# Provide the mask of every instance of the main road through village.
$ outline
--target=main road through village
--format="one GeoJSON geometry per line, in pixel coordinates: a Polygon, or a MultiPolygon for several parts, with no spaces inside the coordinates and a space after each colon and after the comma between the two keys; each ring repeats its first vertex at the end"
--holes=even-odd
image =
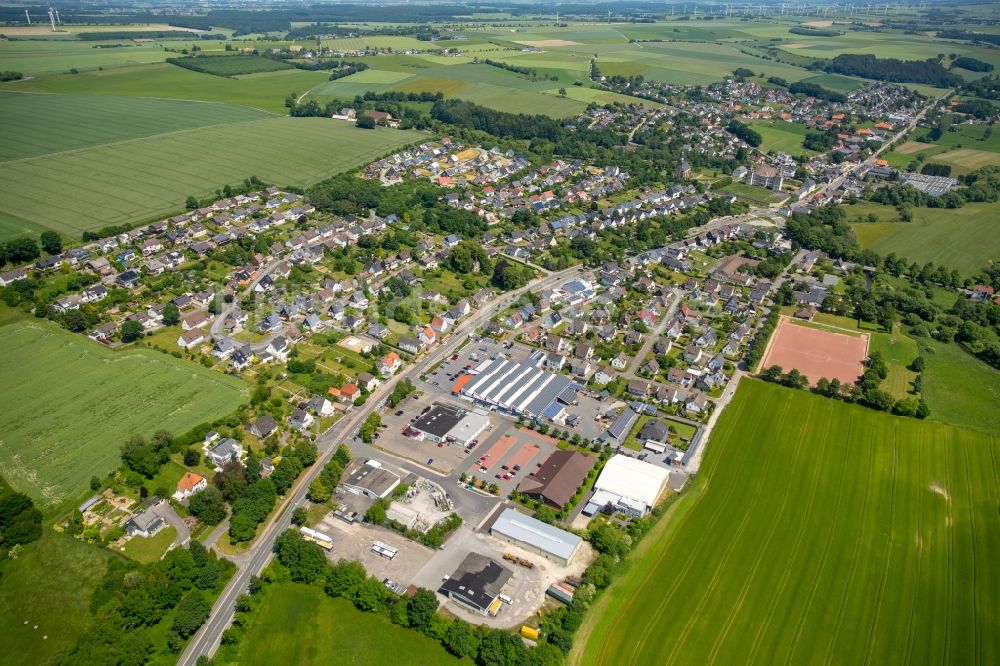
{"type": "MultiPolygon", "coordinates": [[[[290,527],[292,508],[303,504],[310,484],[333,454],[338,443],[348,441],[371,410],[379,408],[398,382],[405,378],[417,377],[458,349],[468,335],[487,322],[492,315],[502,310],[528,290],[539,290],[552,288],[584,269],[574,267],[538,278],[527,285],[487,303],[470,317],[458,325],[450,338],[442,345],[380,386],[369,398],[366,408],[353,411],[328,429],[318,438],[319,457],[314,465],[299,479],[271,519],[265,524],[248,553],[240,558],[241,562],[238,570],[216,602],[209,618],[189,644],[179,660],[179,666],[193,666],[200,655],[212,655],[218,647],[222,633],[233,620],[236,598],[248,590],[251,577],[260,574],[272,557],[274,543],[279,535],[290,527]]],[[[407,461],[394,459],[394,463],[407,470],[426,474],[431,471],[415,465],[407,461]]],[[[366,453],[372,451],[366,447],[354,453],[366,453]]],[[[380,456],[393,457],[384,452],[379,452],[380,456]]]]}

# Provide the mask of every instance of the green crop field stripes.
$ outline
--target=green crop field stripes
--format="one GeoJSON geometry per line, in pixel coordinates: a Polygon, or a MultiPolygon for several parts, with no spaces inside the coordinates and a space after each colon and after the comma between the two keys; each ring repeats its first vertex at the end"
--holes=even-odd
{"type": "Polygon", "coordinates": [[[995,514],[1000,492],[997,435],[931,422],[900,418],[754,380],[745,380],[712,436],[700,475],[634,554],[624,573],[591,609],[569,661],[576,664],[883,663],[996,663],[1000,656],[997,634],[1000,534],[995,514]]]}
{"type": "Polygon", "coordinates": [[[318,118],[290,118],[283,117],[196,129],[0,164],[0,209],[67,234],[79,235],[83,230],[149,218],[181,208],[186,195],[205,196],[224,185],[237,183],[253,175],[280,185],[308,185],[323,178],[356,167],[395,148],[420,139],[424,134],[387,129],[361,130],[348,123],[318,118]]]}
{"type": "Polygon", "coordinates": [[[143,98],[0,92],[0,114],[4,119],[0,132],[0,160],[12,160],[200,127],[268,118],[270,114],[251,108],[225,104],[143,98]]]}
{"type": "Polygon", "coordinates": [[[149,435],[161,428],[179,434],[200,423],[227,415],[248,397],[249,390],[240,380],[147,349],[114,351],[43,322],[22,321],[0,327],[0,341],[8,356],[2,371],[3,381],[0,390],[0,471],[16,489],[31,495],[44,511],[57,508],[83,491],[92,475],[103,475],[119,464],[119,448],[128,436],[138,433],[149,435]]]}

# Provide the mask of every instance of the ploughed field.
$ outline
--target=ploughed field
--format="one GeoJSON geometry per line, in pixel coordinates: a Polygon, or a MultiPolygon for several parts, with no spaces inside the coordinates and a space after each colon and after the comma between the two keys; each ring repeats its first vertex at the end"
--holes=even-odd
{"type": "Polygon", "coordinates": [[[577,664],[879,663],[988,664],[1000,662],[1000,523],[996,520],[1000,498],[1000,439],[997,435],[941,424],[897,417],[751,379],[744,382],[714,431],[699,478],[641,545],[626,570],[589,612],[570,661],[577,664]]]}

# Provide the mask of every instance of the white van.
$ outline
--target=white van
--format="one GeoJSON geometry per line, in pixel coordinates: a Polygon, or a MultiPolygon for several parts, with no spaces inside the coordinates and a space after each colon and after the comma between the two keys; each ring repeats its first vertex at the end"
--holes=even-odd
{"type": "Polygon", "coordinates": [[[512,600],[510,597],[503,594],[501,594],[497,596],[500,600],[506,604],[512,604],[512,600]]]}

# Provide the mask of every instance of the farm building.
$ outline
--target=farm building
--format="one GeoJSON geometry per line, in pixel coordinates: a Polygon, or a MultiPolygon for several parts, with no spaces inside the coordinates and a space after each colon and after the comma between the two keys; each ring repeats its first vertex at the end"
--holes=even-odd
{"type": "Polygon", "coordinates": [[[615,512],[632,517],[640,517],[646,515],[653,507],[666,486],[670,471],[625,455],[614,455],[605,465],[595,484],[595,493],[584,509],[584,515],[592,515],[598,511],[610,509],[615,512]]]}
{"type": "Polygon", "coordinates": [[[545,557],[562,565],[567,565],[579,551],[582,541],[581,537],[520,513],[514,509],[508,508],[499,516],[490,529],[491,535],[514,544],[545,557]]]}
{"type": "Polygon", "coordinates": [[[594,458],[572,450],[556,450],[543,462],[541,466],[521,481],[517,488],[518,492],[557,509],[563,508],[570,500],[577,489],[584,481],[596,462],[594,458]]]}
{"type": "Polygon", "coordinates": [[[495,615],[502,603],[498,598],[503,587],[513,575],[511,571],[488,557],[475,553],[469,553],[451,576],[446,579],[438,591],[445,596],[465,606],[474,612],[483,615],[495,615]]]}
{"type": "Polygon", "coordinates": [[[568,377],[551,373],[536,366],[500,358],[481,363],[474,378],[461,387],[461,394],[470,399],[513,414],[536,418],[543,416],[552,404],[572,404],[580,387],[568,377]]]}
{"type": "Polygon", "coordinates": [[[421,440],[426,439],[436,443],[446,441],[456,442],[465,446],[478,437],[489,425],[488,415],[480,410],[469,410],[441,403],[435,403],[430,410],[420,416],[409,428],[416,438],[421,440]]]}
{"type": "Polygon", "coordinates": [[[391,471],[383,467],[379,461],[369,459],[365,461],[349,474],[343,485],[350,492],[368,497],[372,499],[380,499],[389,495],[400,484],[400,477],[391,471]]]}

